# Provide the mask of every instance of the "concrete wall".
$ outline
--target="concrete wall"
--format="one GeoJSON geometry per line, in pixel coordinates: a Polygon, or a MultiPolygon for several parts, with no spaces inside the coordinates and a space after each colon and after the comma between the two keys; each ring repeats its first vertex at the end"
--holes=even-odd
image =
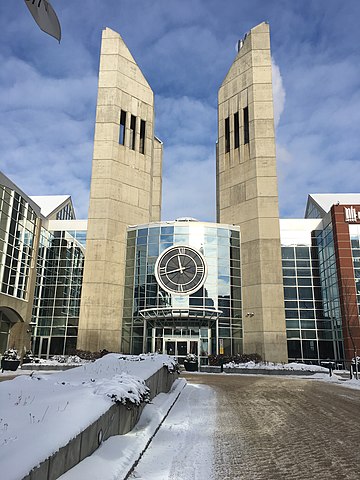
{"type": "Polygon", "coordinates": [[[217,218],[219,222],[239,225],[241,233],[241,260],[242,276],[244,353],[259,353],[264,360],[279,362],[287,360],[287,354],[282,276],[275,145],[272,86],[272,75],[269,24],[262,23],[251,30],[246,36],[237,56],[219,90],[218,103],[217,187],[217,218]],[[248,109],[249,142],[245,141],[244,108],[248,109]],[[239,147],[235,148],[235,113],[239,119],[239,147]],[[229,124],[229,136],[225,131],[226,120],[229,124]],[[226,141],[227,137],[230,141],[230,145],[226,141]]]}
{"type": "MultiPolygon", "coordinates": [[[[112,436],[125,434],[132,430],[138,421],[143,409],[146,404],[144,403],[129,409],[125,405],[117,404],[112,405],[107,412],[62,448],[31,471],[23,480],[55,480],[67,471],[89,456],[100,446],[102,442],[112,436]]],[[[152,399],[160,393],[164,393],[169,391],[174,381],[178,378],[178,374],[169,373],[165,366],[145,381],[150,390],[150,398],[152,399]]]]}

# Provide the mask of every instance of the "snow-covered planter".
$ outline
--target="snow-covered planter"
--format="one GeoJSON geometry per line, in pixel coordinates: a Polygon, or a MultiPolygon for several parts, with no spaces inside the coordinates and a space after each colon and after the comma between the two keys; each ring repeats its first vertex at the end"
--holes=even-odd
{"type": "Polygon", "coordinates": [[[168,392],[177,375],[170,375],[164,367],[175,369],[175,360],[167,355],[150,354],[135,356],[129,355],[109,354],[94,362],[88,362],[76,368],[47,375],[35,372],[30,375],[21,375],[10,382],[0,382],[0,401],[1,409],[0,430],[2,443],[0,451],[1,479],[16,480],[28,476],[31,471],[31,479],[40,479],[45,471],[53,472],[46,478],[57,478],[93,452],[99,445],[99,434],[102,442],[111,436],[127,433],[134,427],[147,401],[159,393],[168,392]],[[13,462],[20,450],[21,461],[13,462]]]}
{"type": "Polygon", "coordinates": [[[27,350],[29,351],[26,351],[25,355],[24,355],[22,363],[25,364],[33,363],[37,364],[40,363],[40,358],[34,356],[34,355],[31,350],[27,350]]]}
{"type": "Polygon", "coordinates": [[[20,364],[20,358],[16,349],[9,349],[4,352],[4,353],[1,359],[1,367],[2,371],[6,370],[11,371],[16,371],[20,364]]]}
{"type": "Polygon", "coordinates": [[[232,362],[224,365],[224,371],[231,373],[269,373],[289,374],[294,373],[303,374],[323,373],[327,373],[328,369],[318,365],[313,365],[291,362],[293,363],[284,363],[262,362],[256,363],[251,361],[244,363],[239,363],[239,364],[232,362]]]}
{"type": "Polygon", "coordinates": [[[184,362],[184,366],[186,371],[197,371],[198,369],[198,360],[196,355],[194,354],[188,354],[185,359],[184,362]]]}

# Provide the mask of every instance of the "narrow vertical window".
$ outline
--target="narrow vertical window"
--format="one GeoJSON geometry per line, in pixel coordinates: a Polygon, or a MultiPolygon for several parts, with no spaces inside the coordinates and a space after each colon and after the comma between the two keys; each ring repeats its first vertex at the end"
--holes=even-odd
{"type": "Polygon", "coordinates": [[[141,120],[140,123],[140,142],[139,149],[140,153],[145,154],[145,134],[146,122],[143,120],[141,120]]]}
{"type": "Polygon", "coordinates": [[[240,143],[239,134],[239,114],[237,111],[234,115],[234,147],[235,149],[239,148],[240,143]]]}
{"type": "Polygon", "coordinates": [[[225,119],[225,153],[229,152],[230,150],[230,119],[229,117],[225,119]]]}
{"type": "Polygon", "coordinates": [[[135,150],[135,141],[136,135],[135,137],[136,127],[136,117],[132,115],[131,114],[130,127],[130,146],[132,150],[135,150]]]}
{"type": "Polygon", "coordinates": [[[121,109],[120,118],[120,127],[119,140],[119,144],[124,145],[125,143],[125,134],[126,116],[126,112],[122,110],[121,109]]]}
{"type": "Polygon", "coordinates": [[[249,116],[248,107],[245,107],[243,110],[243,116],[244,134],[244,144],[248,144],[249,142],[249,116]]]}

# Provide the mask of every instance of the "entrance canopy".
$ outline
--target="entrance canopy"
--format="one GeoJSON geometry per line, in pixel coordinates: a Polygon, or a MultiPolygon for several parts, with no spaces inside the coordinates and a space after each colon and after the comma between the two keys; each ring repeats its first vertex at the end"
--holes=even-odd
{"type": "Polygon", "coordinates": [[[211,307],[198,307],[184,308],[162,307],[156,307],[144,309],[139,312],[141,317],[135,320],[139,323],[146,319],[148,325],[159,326],[166,326],[187,327],[195,326],[198,327],[205,326],[209,327],[214,323],[215,323],[222,311],[211,307]]]}

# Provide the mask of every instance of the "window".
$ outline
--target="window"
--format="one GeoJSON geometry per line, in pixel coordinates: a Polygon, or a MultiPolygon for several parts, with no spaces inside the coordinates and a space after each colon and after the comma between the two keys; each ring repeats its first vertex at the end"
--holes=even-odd
{"type": "Polygon", "coordinates": [[[141,120],[140,123],[140,142],[139,149],[140,153],[145,154],[145,134],[146,122],[143,120],[141,120]]]}
{"type": "Polygon", "coordinates": [[[136,121],[136,117],[132,115],[131,114],[130,127],[130,146],[132,150],[135,150],[135,141],[136,121]]]}
{"type": "Polygon", "coordinates": [[[239,148],[240,143],[239,134],[239,114],[238,112],[234,114],[234,147],[235,149],[239,148]]]}
{"type": "Polygon", "coordinates": [[[120,129],[119,140],[119,144],[124,145],[125,145],[125,134],[126,116],[126,112],[122,110],[121,109],[120,118],[120,129]]]}
{"type": "Polygon", "coordinates": [[[225,119],[225,153],[228,153],[230,150],[230,119],[229,117],[225,119]]]}
{"type": "Polygon", "coordinates": [[[245,107],[243,110],[243,116],[244,134],[244,144],[248,144],[249,142],[249,116],[248,107],[245,107]]]}

